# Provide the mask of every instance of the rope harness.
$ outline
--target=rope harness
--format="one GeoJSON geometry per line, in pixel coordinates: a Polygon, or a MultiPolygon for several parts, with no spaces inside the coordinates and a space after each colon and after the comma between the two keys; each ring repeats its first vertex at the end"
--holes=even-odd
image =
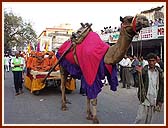
{"type": "Polygon", "coordinates": [[[78,59],[76,53],[76,46],[81,43],[82,43],[82,42],[88,34],[91,30],[92,32],[91,28],[92,24],[88,24],[88,23],[85,24],[81,23],[82,28],[81,26],[80,30],[79,28],[77,32],[72,34],[72,38],[71,39],[73,43],[74,46],[72,47],[73,51],[74,59],[76,64],[79,65],[78,59]]]}

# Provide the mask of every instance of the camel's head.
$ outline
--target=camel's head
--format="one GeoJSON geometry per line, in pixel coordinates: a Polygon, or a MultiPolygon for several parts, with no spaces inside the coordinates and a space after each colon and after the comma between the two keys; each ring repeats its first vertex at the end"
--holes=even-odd
{"type": "Polygon", "coordinates": [[[125,18],[120,17],[120,21],[122,22],[122,26],[127,27],[127,26],[131,26],[133,29],[133,30],[135,33],[140,31],[141,29],[145,27],[149,27],[149,22],[147,18],[145,17],[147,16],[139,15],[134,16],[136,17],[129,16],[123,17],[125,18]]]}

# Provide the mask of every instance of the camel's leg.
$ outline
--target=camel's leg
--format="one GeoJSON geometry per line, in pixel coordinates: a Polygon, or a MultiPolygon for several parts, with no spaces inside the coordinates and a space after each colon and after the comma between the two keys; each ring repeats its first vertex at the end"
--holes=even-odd
{"type": "Polygon", "coordinates": [[[93,117],[90,106],[90,100],[87,96],[87,115],[86,119],[91,120],[93,119],[93,117]]]}
{"type": "Polygon", "coordinates": [[[67,77],[67,73],[66,73],[65,69],[62,68],[64,67],[60,67],[61,77],[61,87],[62,101],[62,109],[61,107],[62,111],[66,111],[67,110],[66,101],[65,90],[65,86],[67,77]]]}
{"type": "Polygon", "coordinates": [[[93,108],[93,122],[94,124],[98,124],[99,122],[98,118],[97,117],[97,98],[93,99],[91,99],[91,103],[93,108]]]}

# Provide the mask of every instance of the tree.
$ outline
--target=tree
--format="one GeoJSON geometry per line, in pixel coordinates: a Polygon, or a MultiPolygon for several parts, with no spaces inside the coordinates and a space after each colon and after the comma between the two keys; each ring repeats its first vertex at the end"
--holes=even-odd
{"type": "Polygon", "coordinates": [[[10,12],[4,11],[4,50],[7,51],[11,51],[11,48],[15,46],[18,48],[23,47],[24,45],[24,43],[34,42],[34,43],[38,42],[36,40],[37,36],[35,32],[32,27],[31,23],[27,23],[23,21],[22,17],[14,15],[13,12],[10,12]]]}

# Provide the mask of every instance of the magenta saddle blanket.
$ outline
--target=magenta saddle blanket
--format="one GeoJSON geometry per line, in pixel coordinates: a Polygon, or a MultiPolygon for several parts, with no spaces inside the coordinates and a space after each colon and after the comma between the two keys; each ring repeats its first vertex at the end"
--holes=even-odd
{"type": "MultiPolygon", "coordinates": [[[[84,39],[82,43],[78,44],[77,43],[76,49],[76,53],[78,61],[80,67],[84,77],[87,83],[91,86],[93,83],[96,77],[96,76],[100,62],[104,56],[109,47],[109,45],[102,41],[97,33],[93,32],[89,32],[89,33],[85,39],[84,39]]],[[[64,44],[59,48],[58,52],[61,56],[63,54],[65,50],[66,50],[70,47],[71,43],[70,39],[69,41],[64,42],[64,44]]],[[[65,57],[65,59],[71,63],[71,64],[75,64],[75,62],[73,54],[73,50],[71,50],[65,57]]],[[[107,68],[110,72],[110,74],[112,70],[112,66],[106,66],[107,68]]]]}

